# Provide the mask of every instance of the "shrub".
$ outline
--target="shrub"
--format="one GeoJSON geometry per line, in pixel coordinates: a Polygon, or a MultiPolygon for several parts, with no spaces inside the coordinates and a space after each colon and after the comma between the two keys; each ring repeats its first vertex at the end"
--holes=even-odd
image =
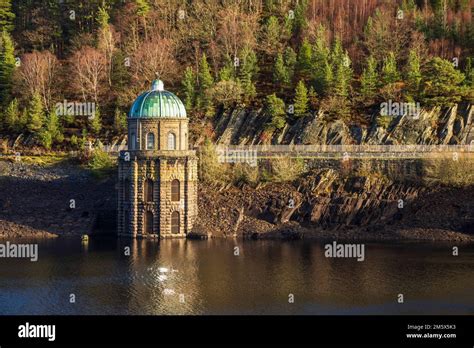
{"type": "Polygon", "coordinates": [[[428,162],[425,168],[426,174],[425,178],[428,183],[438,183],[444,185],[460,187],[468,186],[474,184],[474,161],[468,158],[459,157],[457,161],[451,158],[441,159],[435,159],[428,162]]]}
{"type": "Polygon", "coordinates": [[[97,176],[103,176],[109,173],[113,168],[115,163],[111,157],[105,152],[99,149],[95,149],[92,153],[88,160],[87,167],[97,176]]]}
{"type": "Polygon", "coordinates": [[[299,177],[304,171],[304,161],[301,159],[297,159],[285,157],[279,157],[271,160],[271,176],[270,180],[277,182],[283,182],[292,181],[299,177]]]}
{"type": "Polygon", "coordinates": [[[218,159],[218,155],[215,147],[209,139],[206,139],[204,143],[201,147],[199,153],[199,172],[200,180],[212,184],[225,182],[227,178],[226,167],[225,163],[219,163],[218,159]]]}

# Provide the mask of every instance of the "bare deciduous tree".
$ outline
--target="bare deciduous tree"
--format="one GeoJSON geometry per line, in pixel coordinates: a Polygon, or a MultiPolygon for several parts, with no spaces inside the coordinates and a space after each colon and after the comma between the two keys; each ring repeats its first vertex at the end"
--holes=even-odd
{"type": "Polygon", "coordinates": [[[31,96],[37,93],[41,96],[44,107],[49,111],[52,103],[52,99],[55,93],[55,81],[58,71],[58,61],[55,55],[48,51],[34,51],[31,53],[26,54],[21,58],[22,63],[19,72],[20,82],[26,92],[31,96]]]}
{"type": "Polygon", "coordinates": [[[107,63],[105,54],[98,50],[88,46],[86,46],[75,52],[75,53],[71,59],[72,79],[72,86],[76,93],[81,94],[84,100],[91,98],[97,103],[103,90],[103,85],[106,79],[106,67],[107,63]]]}
{"type": "Polygon", "coordinates": [[[140,90],[146,89],[157,76],[164,80],[171,80],[177,76],[177,65],[174,56],[174,52],[175,46],[172,40],[154,36],[151,39],[143,43],[138,50],[133,53],[131,63],[132,73],[132,77],[135,83],[133,84],[140,90]]]}

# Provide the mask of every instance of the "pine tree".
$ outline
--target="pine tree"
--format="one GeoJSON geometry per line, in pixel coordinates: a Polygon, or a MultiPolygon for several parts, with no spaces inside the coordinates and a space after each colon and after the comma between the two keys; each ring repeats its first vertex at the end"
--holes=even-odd
{"type": "Polygon", "coordinates": [[[15,18],[15,16],[12,10],[11,0],[0,0],[0,31],[4,30],[8,32],[12,31],[14,27],[13,22],[15,18]]]}
{"type": "Polygon", "coordinates": [[[58,143],[62,142],[63,138],[64,138],[60,126],[58,116],[55,110],[52,110],[49,114],[46,120],[46,122],[45,129],[50,133],[52,141],[58,143]]]}
{"type": "Polygon", "coordinates": [[[311,46],[307,40],[305,38],[301,45],[300,49],[298,53],[298,69],[301,76],[301,77],[305,78],[309,78],[310,74],[311,74],[312,64],[312,50],[311,46]]]}
{"type": "Polygon", "coordinates": [[[351,62],[348,53],[343,51],[342,46],[339,39],[336,39],[332,53],[333,71],[333,78],[332,85],[330,91],[334,94],[341,97],[348,97],[352,79],[352,73],[351,62]]]}
{"type": "Polygon", "coordinates": [[[289,84],[293,80],[295,68],[297,61],[297,56],[295,52],[292,48],[288,46],[285,50],[284,53],[283,57],[286,68],[288,75],[288,80],[289,84]]]}
{"type": "Polygon", "coordinates": [[[462,84],[465,78],[464,74],[455,68],[451,62],[438,57],[434,57],[428,62],[424,68],[422,76],[422,89],[421,94],[428,105],[440,105],[444,106],[449,105],[453,105],[461,101],[463,93],[463,88],[462,84]]]}
{"type": "Polygon", "coordinates": [[[5,30],[1,32],[0,41],[0,105],[6,105],[9,101],[11,93],[13,74],[15,67],[14,47],[13,42],[9,34],[5,30]]]}
{"type": "Polygon", "coordinates": [[[41,129],[38,133],[38,137],[40,142],[45,149],[50,150],[53,143],[52,135],[51,134],[48,130],[44,129],[41,129]]]}
{"type": "Polygon", "coordinates": [[[34,134],[38,133],[41,129],[44,123],[44,111],[43,106],[40,95],[36,92],[32,97],[28,109],[28,116],[27,127],[28,131],[34,134]]]}
{"type": "Polygon", "coordinates": [[[300,80],[297,85],[295,92],[294,105],[294,111],[296,116],[303,116],[307,113],[308,109],[308,101],[309,103],[308,95],[308,91],[303,81],[301,80],[300,80]]]}
{"type": "Polygon", "coordinates": [[[137,14],[138,16],[143,17],[147,15],[150,10],[150,6],[146,0],[135,0],[137,7],[137,14]]]}
{"type": "Polygon", "coordinates": [[[325,94],[329,88],[332,82],[332,72],[329,63],[329,56],[330,52],[326,38],[326,31],[324,27],[320,26],[318,30],[317,35],[316,41],[313,47],[312,72],[312,78],[314,82],[315,87],[319,94],[325,94]]]}
{"type": "Polygon", "coordinates": [[[474,88],[474,68],[473,64],[472,59],[471,57],[468,57],[466,61],[465,70],[464,68],[465,80],[465,85],[467,85],[469,87],[474,88]]]}
{"type": "Polygon", "coordinates": [[[295,10],[294,27],[294,32],[296,36],[298,35],[306,29],[307,25],[307,21],[306,16],[308,5],[308,0],[301,0],[297,2],[297,5],[295,10]]]}
{"type": "Polygon", "coordinates": [[[273,52],[278,51],[281,33],[280,26],[278,20],[275,16],[270,16],[267,20],[264,26],[263,33],[263,44],[266,49],[267,53],[271,54],[273,52]]]}
{"type": "Polygon", "coordinates": [[[378,89],[379,79],[377,71],[377,63],[374,57],[370,56],[367,60],[367,67],[363,71],[361,78],[361,86],[360,93],[363,100],[368,104],[372,104],[376,98],[378,89]]]}
{"type": "Polygon", "coordinates": [[[97,108],[93,116],[89,118],[89,127],[93,135],[97,136],[99,135],[102,128],[101,117],[100,110],[97,108]]]}
{"type": "Polygon", "coordinates": [[[52,145],[56,142],[57,144],[63,141],[64,137],[60,129],[58,117],[54,109],[48,116],[45,121],[45,126],[39,132],[38,136],[41,143],[47,150],[51,149],[52,145]]]}
{"type": "Polygon", "coordinates": [[[97,21],[97,22],[102,30],[103,29],[108,28],[109,22],[110,17],[106,8],[104,7],[106,6],[102,6],[98,8],[97,21]]]}
{"type": "Polygon", "coordinates": [[[20,115],[19,110],[18,103],[17,99],[13,99],[9,104],[5,111],[4,116],[2,127],[4,130],[12,132],[16,132],[20,130],[19,127],[19,121],[20,115]]]}
{"type": "Polygon", "coordinates": [[[187,67],[185,71],[184,76],[182,82],[183,93],[184,95],[185,106],[189,111],[193,108],[195,101],[196,96],[195,85],[195,80],[196,80],[194,72],[192,68],[191,67],[187,67]]]}
{"type": "Polygon", "coordinates": [[[408,93],[411,98],[414,98],[418,96],[422,77],[421,73],[420,60],[419,56],[415,50],[410,50],[407,66],[407,77],[406,75],[407,89],[408,93]]]}
{"type": "Polygon", "coordinates": [[[286,123],[285,116],[286,115],[285,110],[285,104],[283,100],[277,97],[275,93],[271,94],[273,95],[268,95],[266,99],[266,109],[270,117],[270,121],[266,128],[271,130],[280,129],[284,127],[286,123]]]}
{"type": "Polygon", "coordinates": [[[239,74],[239,80],[241,84],[243,91],[244,100],[248,102],[255,97],[256,93],[255,85],[253,80],[259,69],[258,67],[256,54],[253,50],[246,48],[241,52],[242,61],[240,65],[239,74]]]}
{"type": "Polygon", "coordinates": [[[114,129],[116,133],[117,134],[122,135],[120,134],[126,133],[125,132],[127,128],[127,118],[126,113],[125,113],[118,108],[116,108],[114,114],[114,129]]]}
{"type": "Polygon", "coordinates": [[[273,71],[273,77],[274,81],[276,84],[280,84],[280,86],[287,85],[289,82],[289,78],[287,69],[284,61],[282,53],[278,53],[275,63],[273,71]]]}
{"type": "Polygon", "coordinates": [[[227,55],[225,59],[225,61],[224,65],[219,71],[219,81],[227,81],[234,80],[235,78],[235,68],[231,58],[227,55]]]}
{"type": "Polygon", "coordinates": [[[209,95],[209,91],[212,86],[214,82],[211,74],[209,65],[205,54],[203,54],[200,63],[198,74],[199,85],[198,98],[198,107],[207,113],[209,112],[211,107],[212,107],[211,102],[209,95]]]}
{"type": "Polygon", "coordinates": [[[394,83],[400,81],[400,75],[397,68],[397,64],[394,52],[390,52],[388,56],[384,59],[384,61],[382,69],[382,82],[386,87],[386,85],[394,83]]]}

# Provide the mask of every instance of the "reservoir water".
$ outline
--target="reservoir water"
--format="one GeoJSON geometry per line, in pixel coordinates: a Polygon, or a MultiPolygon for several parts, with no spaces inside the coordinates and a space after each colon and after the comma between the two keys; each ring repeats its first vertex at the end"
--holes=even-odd
{"type": "Polygon", "coordinates": [[[387,244],[369,243],[365,245],[365,261],[359,262],[354,258],[325,258],[325,243],[309,241],[176,240],[146,241],[91,240],[84,245],[79,239],[58,238],[39,242],[38,261],[33,263],[28,259],[0,259],[0,314],[122,314],[145,315],[176,314],[383,314],[474,314],[474,245],[459,244],[459,256],[452,256],[452,249],[457,243],[393,243],[387,244]],[[130,256],[125,255],[126,247],[130,247],[130,256]],[[399,294],[403,294],[403,303],[398,302],[399,294]]]}

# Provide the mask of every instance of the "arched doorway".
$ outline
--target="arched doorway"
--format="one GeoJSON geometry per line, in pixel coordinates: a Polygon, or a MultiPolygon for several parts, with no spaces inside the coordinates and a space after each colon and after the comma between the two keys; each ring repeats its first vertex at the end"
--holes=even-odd
{"type": "Polygon", "coordinates": [[[171,233],[174,234],[179,234],[180,232],[180,216],[179,212],[175,211],[171,213],[171,233]]]}
{"type": "Polygon", "coordinates": [[[153,218],[154,216],[152,212],[151,211],[147,211],[145,214],[145,225],[144,223],[145,228],[144,230],[145,234],[152,234],[154,233],[153,226],[153,218]]]}

